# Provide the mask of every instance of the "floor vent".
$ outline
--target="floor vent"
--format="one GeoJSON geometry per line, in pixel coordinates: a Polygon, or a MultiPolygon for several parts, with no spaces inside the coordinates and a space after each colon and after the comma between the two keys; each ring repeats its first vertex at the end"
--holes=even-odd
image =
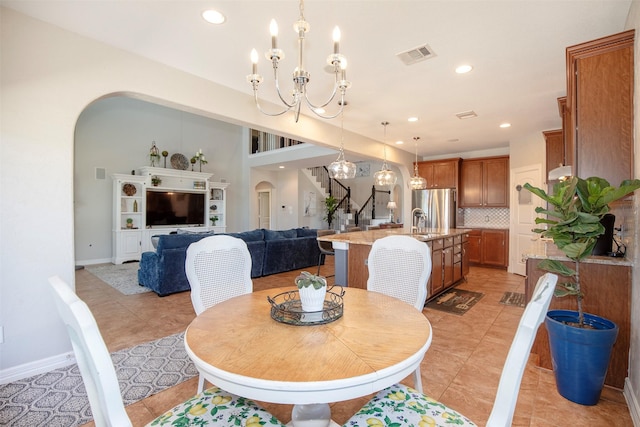
{"type": "Polygon", "coordinates": [[[427,44],[414,48],[404,52],[398,53],[396,56],[406,65],[411,65],[424,60],[429,59],[436,56],[436,55],[433,51],[427,44]]]}

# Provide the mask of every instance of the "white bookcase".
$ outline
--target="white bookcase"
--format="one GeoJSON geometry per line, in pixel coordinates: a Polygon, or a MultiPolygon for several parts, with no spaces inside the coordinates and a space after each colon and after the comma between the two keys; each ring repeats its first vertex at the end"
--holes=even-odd
{"type": "Polygon", "coordinates": [[[112,262],[117,265],[124,262],[140,260],[142,252],[155,250],[152,244],[152,236],[170,233],[186,226],[175,225],[161,226],[153,226],[146,224],[147,191],[172,191],[202,194],[205,201],[204,214],[199,226],[189,226],[190,231],[207,231],[212,230],[218,233],[226,232],[226,214],[227,192],[228,183],[214,182],[209,181],[213,174],[165,168],[149,167],[140,167],[138,175],[113,174],[113,205],[112,248],[112,262]],[[214,227],[210,217],[219,217],[214,227]],[[158,178],[161,182],[154,185],[151,178],[158,178]],[[131,226],[127,226],[129,218],[131,226]]]}
{"type": "Polygon", "coordinates": [[[214,226],[212,221],[208,221],[211,228],[217,233],[222,233],[226,231],[226,220],[227,222],[226,214],[227,192],[228,183],[214,182],[210,182],[209,199],[209,218],[218,217],[214,226]]]}

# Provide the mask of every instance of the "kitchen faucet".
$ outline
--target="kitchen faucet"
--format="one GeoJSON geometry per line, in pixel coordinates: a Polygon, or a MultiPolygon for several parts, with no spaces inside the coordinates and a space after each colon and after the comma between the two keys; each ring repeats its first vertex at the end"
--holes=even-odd
{"type": "Polygon", "coordinates": [[[412,223],[411,229],[411,233],[418,233],[420,230],[420,225],[421,221],[426,222],[426,215],[424,211],[420,208],[414,208],[411,213],[412,223]],[[416,219],[417,217],[417,221],[416,223],[416,219]]]}

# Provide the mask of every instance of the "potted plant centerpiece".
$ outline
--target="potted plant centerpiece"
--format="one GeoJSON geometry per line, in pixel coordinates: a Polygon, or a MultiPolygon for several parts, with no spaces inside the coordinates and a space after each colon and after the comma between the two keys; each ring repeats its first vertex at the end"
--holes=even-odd
{"type": "Polygon", "coordinates": [[[133,228],[133,219],[131,218],[127,218],[126,221],[126,228],[130,229],[133,228]]]}
{"type": "Polygon", "coordinates": [[[212,226],[216,226],[216,224],[219,219],[219,218],[216,214],[215,216],[211,216],[210,218],[211,224],[212,226]]]}
{"type": "Polygon", "coordinates": [[[300,275],[296,277],[295,282],[298,288],[303,311],[308,312],[317,312],[323,310],[327,284],[325,277],[314,275],[304,270],[300,275]]]}
{"type": "Polygon", "coordinates": [[[614,322],[594,314],[584,313],[583,308],[584,295],[580,283],[580,263],[591,255],[598,239],[606,231],[600,220],[610,211],[609,204],[630,194],[640,187],[640,180],[624,180],[618,188],[611,186],[605,179],[594,177],[584,179],[573,177],[567,180],[555,183],[552,195],[527,183],[523,187],[548,203],[548,208],[537,207],[536,212],[547,216],[535,218],[536,224],[545,224],[547,228],[539,228],[532,230],[543,237],[552,239],[555,244],[573,264],[573,269],[557,259],[544,259],[538,264],[538,268],[563,276],[568,280],[557,282],[555,297],[572,296],[576,298],[577,310],[549,310],[545,320],[545,325],[548,332],[553,366],[558,392],[564,397],[574,402],[585,405],[595,405],[599,400],[608,368],[611,351],[617,337],[618,327],[614,322]]]}

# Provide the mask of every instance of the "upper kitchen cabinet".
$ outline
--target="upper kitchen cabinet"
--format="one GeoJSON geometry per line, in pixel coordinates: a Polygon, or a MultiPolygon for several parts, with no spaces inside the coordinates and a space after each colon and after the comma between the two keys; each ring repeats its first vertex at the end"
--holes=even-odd
{"type": "Polygon", "coordinates": [[[499,157],[494,157],[465,160],[461,161],[461,172],[459,202],[461,208],[478,207],[509,207],[509,193],[508,189],[509,171],[509,156],[501,156],[499,157]]]}
{"type": "Polygon", "coordinates": [[[459,178],[459,170],[461,159],[459,158],[453,158],[434,161],[426,161],[418,162],[419,175],[425,178],[427,182],[427,188],[458,188],[459,178]]]}
{"type": "Polygon", "coordinates": [[[621,181],[633,178],[633,123],[634,29],[624,32],[566,48],[567,82],[567,125],[565,129],[566,162],[574,167],[574,174],[583,178],[598,176],[604,178],[616,187],[621,181]]]}
{"type": "Polygon", "coordinates": [[[564,137],[562,128],[557,130],[544,131],[543,134],[545,139],[546,155],[546,176],[548,176],[550,170],[554,169],[562,165],[565,165],[564,144],[564,137]]]}

